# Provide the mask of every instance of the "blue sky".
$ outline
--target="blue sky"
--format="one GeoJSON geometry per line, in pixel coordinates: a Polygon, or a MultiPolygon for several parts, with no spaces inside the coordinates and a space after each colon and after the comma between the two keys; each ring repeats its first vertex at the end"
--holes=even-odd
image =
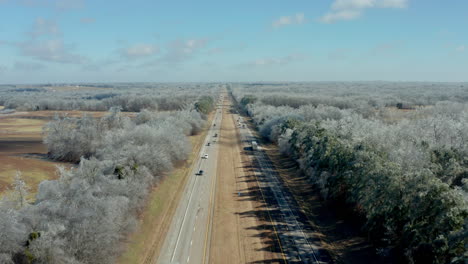
{"type": "Polygon", "coordinates": [[[468,0],[320,0],[192,1],[167,1],[143,0],[124,1],[82,0],[0,0],[0,83],[154,81],[158,82],[197,81],[341,81],[352,80],[429,81],[468,81],[468,0]]]}

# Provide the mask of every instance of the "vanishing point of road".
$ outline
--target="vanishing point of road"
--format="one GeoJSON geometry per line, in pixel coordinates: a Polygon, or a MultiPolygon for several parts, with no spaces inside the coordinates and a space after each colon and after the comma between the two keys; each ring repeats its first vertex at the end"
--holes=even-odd
{"type": "MultiPolygon", "coordinates": [[[[223,116],[225,105],[221,103],[218,106],[203,145],[196,160],[175,213],[162,247],[157,262],[161,264],[180,263],[188,263],[205,264],[214,261],[210,256],[210,252],[213,228],[217,228],[213,223],[213,218],[215,205],[216,189],[218,166],[218,155],[224,155],[219,150],[218,140],[223,132],[220,128],[223,116]],[[200,170],[204,171],[202,175],[198,175],[200,170]],[[203,157],[208,153],[208,158],[203,157]]],[[[279,244],[280,250],[277,254],[281,256],[278,263],[327,263],[328,259],[320,254],[321,250],[310,229],[300,216],[299,209],[292,196],[279,180],[279,176],[265,152],[261,150],[251,151],[249,159],[255,169],[254,174],[261,196],[266,205],[265,209],[269,216],[269,224],[274,232],[274,240],[279,244]]],[[[248,150],[253,140],[258,141],[248,127],[240,124],[245,124],[242,117],[231,112],[228,116],[240,122],[233,128],[238,130],[240,148],[248,150]]],[[[242,263],[241,259],[231,258],[226,254],[224,263],[242,263]]],[[[223,94],[221,101],[228,99],[227,94],[223,94]]],[[[232,197],[238,196],[235,194],[228,194],[232,197]]],[[[219,248],[224,245],[215,245],[219,248]]],[[[220,243],[219,238],[215,243],[220,243]]]]}

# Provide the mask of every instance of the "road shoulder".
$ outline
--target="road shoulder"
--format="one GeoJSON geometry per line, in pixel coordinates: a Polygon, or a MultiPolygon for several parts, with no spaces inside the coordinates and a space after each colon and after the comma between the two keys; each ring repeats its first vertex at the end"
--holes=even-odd
{"type": "MultiPolygon", "coordinates": [[[[202,133],[190,137],[193,148],[189,159],[183,164],[181,164],[157,186],[151,192],[148,198],[147,205],[139,218],[140,220],[138,228],[128,238],[126,242],[126,246],[123,250],[123,254],[119,257],[116,263],[120,264],[135,263],[155,263],[157,259],[172,220],[186,184],[198,154],[203,145],[204,140],[208,132],[209,125],[206,126],[202,133]]],[[[211,124],[214,114],[210,114],[206,124],[211,124]]]]}

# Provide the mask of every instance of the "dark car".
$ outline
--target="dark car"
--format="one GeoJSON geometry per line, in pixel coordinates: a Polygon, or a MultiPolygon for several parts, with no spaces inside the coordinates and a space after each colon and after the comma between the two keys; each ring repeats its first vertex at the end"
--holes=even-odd
{"type": "Polygon", "coordinates": [[[203,169],[202,171],[201,169],[198,173],[198,175],[203,175],[204,173],[203,169]]]}

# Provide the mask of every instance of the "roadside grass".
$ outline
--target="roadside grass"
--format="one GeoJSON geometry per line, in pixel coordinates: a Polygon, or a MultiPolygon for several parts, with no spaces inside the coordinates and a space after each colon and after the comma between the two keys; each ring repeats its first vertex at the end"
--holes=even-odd
{"type": "MultiPolygon", "coordinates": [[[[124,264],[127,263],[153,263],[163,242],[179,200],[192,167],[194,161],[201,148],[208,131],[208,125],[207,125],[201,134],[189,137],[193,147],[192,152],[186,162],[178,167],[150,192],[145,210],[140,217],[140,222],[138,227],[128,238],[126,242],[126,247],[116,263],[124,264]]],[[[211,124],[213,114],[210,114],[207,124],[211,124]]]]}

